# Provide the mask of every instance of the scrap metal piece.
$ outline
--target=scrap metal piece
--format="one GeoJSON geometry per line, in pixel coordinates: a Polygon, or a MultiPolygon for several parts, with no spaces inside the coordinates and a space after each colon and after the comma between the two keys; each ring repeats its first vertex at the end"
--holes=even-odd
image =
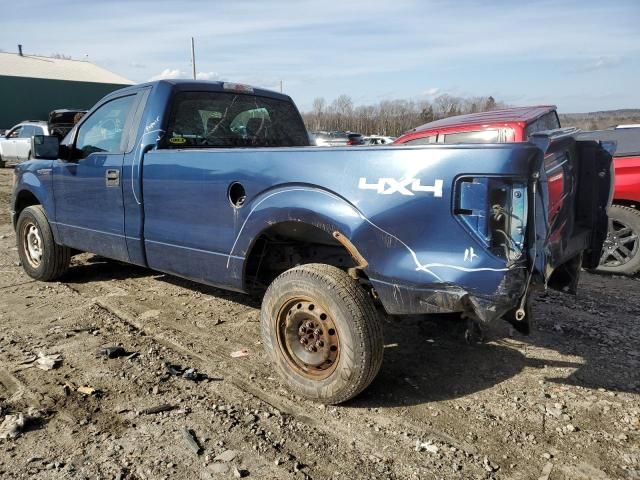
{"type": "Polygon", "coordinates": [[[339,231],[334,231],[333,236],[349,253],[357,264],[356,268],[363,269],[367,267],[368,263],[365,258],[361,255],[357,249],[350,240],[339,231]]]}

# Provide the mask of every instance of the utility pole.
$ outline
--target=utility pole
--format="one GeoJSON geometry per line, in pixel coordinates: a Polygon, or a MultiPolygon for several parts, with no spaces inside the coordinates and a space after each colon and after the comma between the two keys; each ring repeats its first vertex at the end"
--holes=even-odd
{"type": "Polygon", "coordinates": [[[284,81],[280,80],[280,93],[283,93],[283,82],[284,81]]]}
{"type": "Polygon", "coordinates": [[[194,37],[191,37],[191,49],[192,61],[192,65],[193,79],[196,80],[196,69],[195,56],[195,52],[194,37]]]}

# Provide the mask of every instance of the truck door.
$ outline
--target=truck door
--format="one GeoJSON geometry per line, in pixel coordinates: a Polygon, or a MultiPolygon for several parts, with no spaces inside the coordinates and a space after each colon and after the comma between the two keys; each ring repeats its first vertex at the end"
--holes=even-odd
{"type": "Polygon", "coordinates": [[[109,99],[84,118],[75,133],[68,160],[56,160],[53,169],[53,187],[56,207],[55,219],[61,243],[82,251],[87,251],[111,258],[128,261],[128,255],[124,233],[124,216],[122,186],[121,182],[123,159],[128,144],[129,132],[132,128],[132,118],[136,103],[136,92],[109,99]]]}
{"type": "Polygon", "coordinates": [[[15,156],[17,161],[20,162],[24,161],[28,159],[30,155],[31,143],[31,138],[34,134],[34,126],[30,125],[24,125],[21,130],[19,136],[14,140],[15,144],[15,156]]]}
{"type": "Polygon", "coordinates": [[[16,141],[19,137],[23,127],[24,126],[20,125],[15,127],[7,133],[6,138],[3,142],[2,149],[2,156],[5,161],[16,161],[16,141]]]}

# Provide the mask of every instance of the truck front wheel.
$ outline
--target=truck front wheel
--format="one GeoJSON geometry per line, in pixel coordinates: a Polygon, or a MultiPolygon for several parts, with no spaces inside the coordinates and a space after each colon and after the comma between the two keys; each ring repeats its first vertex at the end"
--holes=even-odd
{"type": "Polygon", "coordinates": [[[328,404],[337,404],[353,398],[368,386],[380,370],[383,354],[383,341],[380,316],[371,299],[360,285],[342,270],[332,266],[321,264],[307,264],[287,270],[273,281],[266,293],[261,308],[261,328],[265,348],[285,380],[293,391],[309,399],[328,404]]]}
{"type": "Polygon", "coordinates": [[[609,229],[603,248],[601,259],[597,271],[602,272],[626,275],[632,275],[640,271],[640,210],[620,205],[611,205],[609,212],[609,229]]]}
{"type": "Polygon", "coordinates": [[[28,275],[36,280],[47,281],[55,280],[64,274],[69,266],[71,254],[70,249],[55,243],[51,229],[43,208],[39,204],[25,208],[20,214],[16,227],[18,252],[23,268],[28,275]]]}

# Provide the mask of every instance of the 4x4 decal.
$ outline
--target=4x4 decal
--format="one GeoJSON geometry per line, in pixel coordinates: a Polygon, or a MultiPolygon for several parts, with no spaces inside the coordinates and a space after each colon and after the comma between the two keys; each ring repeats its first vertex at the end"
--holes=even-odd
{"type": "Polygon", "coordinates": [[[428,192],[433,193],[434,197],[443,197],[443,179],[436,179],[433,185],[421,185],[421,179],[410,178],[401,180],[397,180],[393,178],[379,178],[376,183],[368,183],[365,177],[359,177],[358,188],[364,190],[376,190],[378,194],[389,195],[397,192],[403,195],[412,196],[419,192],[428,192]]]}

